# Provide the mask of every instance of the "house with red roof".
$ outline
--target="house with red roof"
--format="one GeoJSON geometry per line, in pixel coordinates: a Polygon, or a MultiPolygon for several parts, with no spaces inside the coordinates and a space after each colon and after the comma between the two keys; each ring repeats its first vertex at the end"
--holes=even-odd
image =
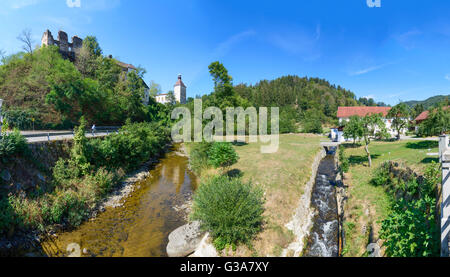
{"type": "MultiPolygon", "coordinates": [[[[415,130],[417,134],[419,131],[420,126],[419,125],[427,119],[428,119],[429,115],[430,115],[430,111],[424,111],[414,120],[416,125],[415,130]]],[[[450,106],[446,106],[448,107],[444,107],[444,110],[450,109],[450,106]]]]}
{"type": "MultiPolygon", "coordinates": [[[[428,119],[430,112],[431,111],[426,111],[422,112],[415,120],[417,126],[418,125],[420,124],[427,119],[428,119]]],[[[444,109],[450,109],[450,106],[446,106],[448,107],[444,107],[444,109]]]]}
{"type": "MultiPolygon", "coordinates": [[[[340,128],[332,130],[332,136],[331,134],[333,140],[342,142],[346,140],[343,136],[343,130],[345,127],[345,123],[349,121],[352,116],[357,116],[362,117],[373,114],[382,114],[382,117],[387,129],[388,133],[392,136],[397,135],[396,130],[392,128],[392,120],[387,118],[388,114],[392,107],[375,107],[359,106],[354,107],[338,107],[337,118],[338,116],[340,128]]],[[[402,132],[406,132],[406,129],[402,132]]]]}

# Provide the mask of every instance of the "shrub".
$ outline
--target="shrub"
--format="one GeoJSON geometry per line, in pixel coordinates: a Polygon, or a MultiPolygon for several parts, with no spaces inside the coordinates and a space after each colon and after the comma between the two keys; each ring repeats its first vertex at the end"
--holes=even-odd
{"type": "Polygon", "coordinates": [[[193,170],[196,174],[201,175],[202,171],[208,166],[209,155],[208,154],[213,144],[213,143],[208,142],[205,141],[198,143],[192,143],[192,147],[190,153],[189,163],[191,170],[193,170]]]}
{"type": "Polygon", "coordinates": [[[237,162],[239,158],[238,154],[236,152],[231,144],[232,143],[221,142],[217,142],[213,144],[211,148],[208,152],[209,156],[209,164],[215,167],[216,168],[222,167],[223,169],[227,167],[229,167],[237,162]]]}
{"type": "Polygon", "coordinates": [[[42,128],[42,122],[38,113],[34,111],[30,110],[15,109],[11,109],[3,112],[4,117],[8,123],[10,128],[17,128],[21,130],[30,130],[34,128],[38,129],[42,128]],[[33,117],[36,120],[33,123],[33,117]]]}
{"type": "Polygon", "coordinates": [[[10,203],[9,199],[6,197],[0,196],[0,234],[4,233],[5,234],[8,232],[10,228],[14,226],[16,223],[15,215],[14,210],[10,203]]]}
{"type": "Polygon", "coordinates": [[[339,147],[339,159],[341,171],[344,173],[347,173],[349,170],[349,160],[345,154],[345,147],[341,145],[339,147]]]}
{"type": "Polygon", "coordinates": [[[413,172],[406,171],[398,177],[390,176],[390,170],[394,171],[391,164],[387,163],[378,169],[372,182],[374,185],[383,185],[394,201],[392,210],[387,219],[382,222],[382,227],[380,233],[380,238],[385,240],[386,252],[389,256],[404,257],[420,257],[439,256],[439,248],[440,244],[439,233],[439,227],[436,221],[437,217],[435,194],[437,186],[440,180],[439,164],[434,163],[427,167],[424,177],[417,178],[413,172]]]}
{"type": "Polygon", "coordinates": [[[205,183],[201,185],[194,196],[192,219],[201,221],[203,229],[209,231],[214,239],[216,247],[221,250],[227,245],[235,245],[238,243],[247,243],[260,231],[263,219],[264,204],[263,191],[259,188],[254,187],[251,183],[244,183],[239,179],[234,179],[224,176],[216,176],[205,183]]]}
{"type": "Polygon", "coordinates": [[[26,154],[28,147],[25,137],[21,135],[17,129],[9,134],[5,134],[0,137],[0,157],[1,161],[5,163],[9,161],[14,155],[26,154]]]}
{"type": "Polygon", "coordinates": [[[376,186],[385,186],[391,181],[389,169],[389,163],[384,163],[375,171],[374,176],[371,181],[372,184],[376,186]]]}
{"type": "Polygon", "coordinates": [[[167,129],[156,124],[139,123],[125,125],[121,130],[119,134],[113,134],[102,140],[93,140],[89,141],[87,147],[89,150],[87,156],[88,162],[96,167],[119,168],[123,168],[128,171],[138,167],[144,162],[148,160],[153,156],[161,153],[164,147],[167,143],[169,139],[169,135],[167,129]]]}
{"type": "Polygon", "coordinates": [[[382,221],[382,228],[380,232],[380,238],[385,240],[386,252],[389,256],[396,257],[420,257],[439,256],[439,252],[440,244],[438,228],[436,224],[435,201],[432,197],[427,196],[423,199],[408,201],[403,199],[399,202],[395,204],[393,210],[386,220],[382,221]]]}

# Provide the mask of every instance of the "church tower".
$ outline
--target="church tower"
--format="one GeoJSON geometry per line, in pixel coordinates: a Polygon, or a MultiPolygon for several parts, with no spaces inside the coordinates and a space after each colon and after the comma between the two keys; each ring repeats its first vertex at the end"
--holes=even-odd
{"type": "Polygon", "coordinates": [[[178,75],[178,79],[177,83],[174,86],[174,94],[176,101],[180,103],[181,104],[186,104],[186,87],[182,81],[182,76],[180,75],[182,74],[178,75]]]}

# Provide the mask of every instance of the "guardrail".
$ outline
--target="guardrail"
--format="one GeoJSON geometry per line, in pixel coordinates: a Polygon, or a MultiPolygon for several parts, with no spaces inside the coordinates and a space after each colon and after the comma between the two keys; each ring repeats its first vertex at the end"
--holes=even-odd
{"type": "MultiPolygon", "coordinates": [[[[73,131],[52,132],[44,132],[28,134],[26,134],[22,135],[26,138],[31,138],[46,137],[49,142],[51,137],[56,137],[61,136],[74,135],[74,131],[72,130],[73,131]]],[[[118,130],[122,127],[110,126],[98,126],[100,127],[96,127],[95,134],[102,133],[106,133],[107,136],[111,133],[118,133],[118,130]]],[[[86,129],[86,134],[91,134],[93,130],[89,129],[86,129]]]]}

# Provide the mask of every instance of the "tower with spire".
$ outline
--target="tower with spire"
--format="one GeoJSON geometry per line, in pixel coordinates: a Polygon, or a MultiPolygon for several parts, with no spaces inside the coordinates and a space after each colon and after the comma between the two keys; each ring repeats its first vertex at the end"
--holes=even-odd
{"type": "Polygon", "coordinates": [[[178,80],[174,86],[174,94],[176,101],[182,104],[186,104],[186,87],[182,80],[182,76],[180,73],[178,76],[178,80]]]}

